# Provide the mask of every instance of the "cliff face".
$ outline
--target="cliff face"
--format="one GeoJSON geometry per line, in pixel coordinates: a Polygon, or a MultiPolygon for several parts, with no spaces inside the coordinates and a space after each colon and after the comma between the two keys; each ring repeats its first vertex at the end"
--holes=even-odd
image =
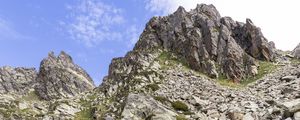
{"type": "Polygon", "coordinates": [[[256,60],[273,61],[273,49],[269,44],[266,38],[264,37],[259,28],[254,25],[250,19],[246,19],[246,23],[237,22],[228,17],[221,17],[219,13],[213,5],[208,5],[200,4],[196,9],[186,12],[181,6],[174,14],[164,17],[153,17],[147,25],[134,50],[139,51],[143,51],[158,48],[174,53],[187,62],[187,64],[195,70],[203,72],[214,78],[218,77],[218,72],[224,75],[228,78],[238,82],[249,75],[254,75],[257,73],[250,72],[257,67],[256,60]]]}

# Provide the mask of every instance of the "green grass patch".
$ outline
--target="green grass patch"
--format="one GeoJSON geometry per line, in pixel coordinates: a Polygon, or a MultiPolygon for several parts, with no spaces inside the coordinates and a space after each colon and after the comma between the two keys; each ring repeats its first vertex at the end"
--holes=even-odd
{"type": "Polygon", "coordinates": [[[94,109],[91,104],[91,101],[89,100],[92,100],[96,98],[96,95],[92,94],[93,95],[89,95],[88,98],[89,99],[85,99],[81,98],[80,101],[81,106],[84,107],[81,111],[76,113],[75,118],[75,120],[93,120],[93,115],[94,109]]]}
{"type": "Polygon", "coordinates": [[[41,100],[38,95],[37,95],[35,91],[32,91],[30,92],[26,95],[21,98],[21,100],[30,101],[40,101],[41,100]]]}
{"type": "Polygon", "coordinates": [[[183,111],[186,112],[184,111],[189,111],[189,110],[188,106],[184,103],[180,101],[174,101],[176,102],[172,102],[172,107],[176,110],[183,111]]]}
{"type": "Polygon", "coordinates": [[[156,60],[159,61],[159,65],[160,64],[162,69],[166,69],[171,68],[180,64],[183,65],[184,69],[186,69],[190,70],[190,68],[189,68],[187,63],[186,60],[178,58],[179,57],[174,56],[171,52],[163,51],[160,55],[156,60]]]}
{"type": "Polygon", "coordinates": [[[75,120],[93,120],[93,113],[92,115],[93,111],[92,107],[89,107],[85,108],[85,109],[81,111],[76,113],[75,120]]]}
{"type": "Polygon", "coordinates": [[[168,104],[167,103],[171,101],[166,98],[161,96],[154,96],[154,99],[164,104],[168,104]]]}
{"type": "Polygon", "coordinates": [[[161,88],[157,85],[159,84],[153,83],[151,84],[149,84],[145,86],[147,90],[149,90],[156,91],[160,89],[161,88]]]}
{"type": "Polygon", "coordinates": [[[229,80],[226,76],[222,75],[219,75],[218,82],[220,85],[227,86],[233,88],[242,88],[246,86],[251,83],[252,83],[268,74],[274,71],[277,67],[276,65],[271,62],[261,61],[259,61],[258,74],[254,76],[250,76],[246,78],[241,80],[240,83],[235,83],[231,80],[229,80]]]}
{"type": "Polygon", "coordinates": [[[243,80],[242,80],[240,84],[244,85],[245,86],[249,84],[250,83],[254,82],[259,79],[265,76],[265,75],[270,73],[274,71],[274,70],[278,67],[271,62],[261,61],[260,60],[258,70],[258,74],[254,76],[249,77],[243,80]]]}
{"type": "Polygon", "coordinates": [[[176,117],[176,120],[188,120],[185,116],[180,114],[181,115],[177,115],[176,117]]]}
{"type": "Polygon", "coordinates": [[[300,65],[300,59],[294,58],[293,58],[290,60],[292,65],[300,65]]]}

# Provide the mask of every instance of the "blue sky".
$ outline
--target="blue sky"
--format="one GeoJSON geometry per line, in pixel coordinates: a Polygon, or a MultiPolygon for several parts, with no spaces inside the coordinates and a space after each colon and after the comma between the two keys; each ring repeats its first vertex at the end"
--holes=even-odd
{"type": "Polygon", "coordinates": [[[57,55],[62,49],[72,56],[75,63],[83,67],[92,77],[97,85],[107,73],[110,62],[113,57],[117,57],[124,56],[126,52],[132,49],[140,34],[149,18],[157,13],[148,12],[145,8],[145,1],[133,0],[120,1],[112,0],[53,0],[49,1],[33,0],[8,0],[0,2],[0,57],[0,66],[8,65],[11,66],[38,67],[42,59],[46,57],[49,51],[54,51],[57,55]]]}
{"type": "Polygon", "coordinates": [[[57,55],[62,49],[71,55],[75,63],[83,67],[92,77],[97,85],[102,81],[103,76],[107,75],[108,68],[112,58],[124,56],[126,52],[132,49],[139,36],[148,20],[153,16],[160,15],[166,15],[176,10],[179,5],[183,6],[188,10],[194,8],[197,3],[201,3],[214,4],[220,12],[222,16],[230,16],[239,21],[245,21],[246,18],[251,18],[256,25],[261,27],[263,32],[268,39],[277,42],[277,47],[286,50],[291,50],[299,41],[297,34],[297,28],[300,28],[299,18],[295,16],[299,8],[296,0],[284,4],[279,1],[275,1],[271,4],[257,0],[248,1],[242,0],[230,0],[225,2],[224,0],[53,0],[49,1],[35,0],[2,0],[0,4],[0,66],[8,65],[13,66],[34,67],[38,68],[41,60],[46,57],[49,51],[54,51],[57,55]],[[282,22],[287,18],[293,18],[286,22],[282,22]],[[278,7],[282,8],[284,5],[284,9],[278,9],[278,7]],[[251,8],[255,5],[256,9],[251,8]]]}

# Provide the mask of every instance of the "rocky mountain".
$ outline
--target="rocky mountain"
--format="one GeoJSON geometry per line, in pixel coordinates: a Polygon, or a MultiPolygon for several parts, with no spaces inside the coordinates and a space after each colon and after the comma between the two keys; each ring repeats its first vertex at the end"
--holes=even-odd
{"type": "Polygon", "coordinates": [[[228,17],[222,17],[213,5],[198,4],[196,8],[187,12],[183,7],[179,7],[177,11],[170,15],[162,17],[154,17],[149,21],[134,48],[123,57],[113,59],[109,67],[108,75],[103,79],[103,83],[95,88],[92,80],[86,72],[72,61],[71,57],[62,51],[57,57],[52,52],[42,61],[38,72],[33,69],[4,67],[0,69],[0,119],[38,119],[49,120],[64,119],[87,120],[93,119],[100,120],[216,120],[300,120],[300,114],[300,61],[297,56],[297,48],[291,52],[286,52],[276,49],[274,42],[269,42],[263,35],[259,27],[255,26],[251,20],[247,19],[245,23],[235,21],[228,17]]]}
{"type": "Polygon", "coordinates": [[[42,61],[36,81],[40,84],[35,87],[35,89],[40,97],[46,100],[56,99],[64,97],[73,97],[78,94],[87,91],[91,90],[95,87],[92,80],[88,74],[81,68],[75,64],[73,62],[71,57],[64,52],[62,52],[57,56],[59,57],[55,57],[53,52],[52,52],[50,53],[49,53],[48,57],[42,61]]]}
{"type": "Polygon", "coordinates": [[[295,57],[300,58],[300,44],[298,44],[294,50],[293,49],[292,53],[295,57]]]}
{"type": "Polygon", "coordinates": [[[92,80],[86,72],[82,68],[77,65],[73,63],[72,59],[69,55],[64,52],[62,52],[56,57],[53,52],[50,52],[47,58],[42,61],[38,72],[33,68],[14,68],[6,66],[0,68],[0,119],[15,119],[19,120],[24,119],[32,120],[33,119],[42,119],[38,117],[43,117],[43,119],[58,119],[62,118],[67,119],[73,118],[76,112],[80,112],[79,104],[75,102],[75,97],[85,92],[93,90],[95,86],[92,80]]]}

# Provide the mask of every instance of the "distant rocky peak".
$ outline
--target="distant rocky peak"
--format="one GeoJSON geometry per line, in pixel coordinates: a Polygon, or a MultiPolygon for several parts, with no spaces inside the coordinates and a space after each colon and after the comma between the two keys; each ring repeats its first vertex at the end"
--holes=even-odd
{"type": "Polygon", "coordinates": [[[186,14],[186,11],[184,7],[180,6],[179,7],[174,13],[176,15],[182,15],[186,14]]]}
{"type": "Polygon", "coordinates": [[[87,74],[88,73],[79,66],[73,63],[71,56],[66,53],[63,50],[57,57],[54,55],[54,51],[49,53],[47,58],[43,59],[40,66],[40,70],[37,79],[40,85],[36,86],[36,90],[39,96],[44,99],[48,100],[68,97],[72,97],[86,91],[88,91],[94,88],[95,86],[91,77],[87,74]]]}
{"type": "Polygon", "coordinates": [[[72,66],[74,64],[71,56],[66,53],[67,52],[61,51],[60,53],[57,57],[53,51],[52,51],[48,53],[48,57],[43,60],[42,63],[43,64],[59,65],[70,66],[70,65],[72,66]]]}
{"type": "Polygon", "coordinates": [[[58,59],[62,61],[68,62],[69,63],[73,63],[72,57],[63,51],[60,51],[62,52],[58,55],[58,59]]]}
{"type": "Polygon", "coordinates": [[[251,19],[250,18],[246,18],[246,24],[248,24],[252,26],[254,26],[254,25],[251,19]]]}
{"type": "Polygon", "coordinates": [[[208,16],[211,17],[216,20],[219,20],[221,17],[220,13],[218,11],[214,5],[210,4],[211,5],[202,4],[198,4],[196,8],[193,10],[196,11],[201,14],[203,14],[203,13],[208,16]]]}

